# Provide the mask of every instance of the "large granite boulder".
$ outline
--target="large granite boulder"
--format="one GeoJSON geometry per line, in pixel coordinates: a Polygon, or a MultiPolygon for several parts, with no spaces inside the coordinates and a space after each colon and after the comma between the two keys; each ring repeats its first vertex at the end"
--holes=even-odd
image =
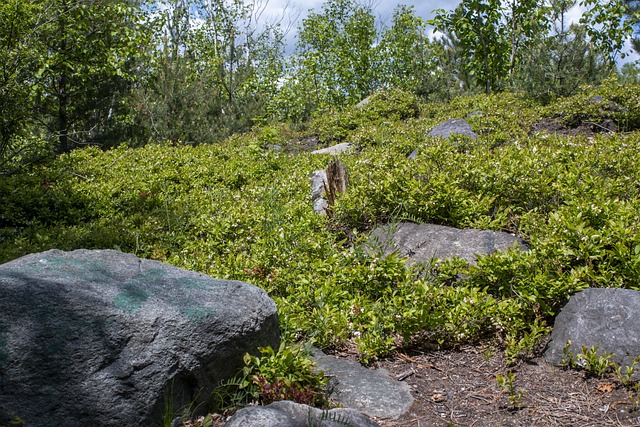
{"type": "Polygon", "coordinates": [[[526,244],[520,239],[508,233],[487,230],[467,229],[458,229],[440,225],[402,222],[397,224],[389,224],[375,228],[371,233],[368,244],[370,249],[382,251],[386,255],[394,253],[400,256],[409,258],[409,263],[427,262],[435,258],[442,259],[457,257],[464,259],[474,266],[477,261],[476,255],[486,255],[500,250],[505,251],[513,247],[526,250],[526,244]]]}
{"type": "Polygon", "coordinates": [[[141,426],[161,425],[163,416],[170,420],[173,414],[189,405],[196,408],[221,381],[232,377],[243,364],[242,357],[247,352],[255,353],[259,346],[279,347],[279,331],[276,306],[263,290],[243,282],[218,280],[204,275],[112,250],[79,250],[70,252],[52,251],[29,255],[0,266],[0,426],[18,417],[32,427],[141,426]]]}
{"type": "Polygon", "coordinates": [[[371,417],[376,417],[382,419],[397,419],[408,411],[414,401],[408,384],[391,378],[387,370],[381,369],[372,370],[365,367],[356,362],[325,354],[317,349],[313,349],[312,358],[316,363],[316,368],[331,378],[333,391],[330,397],[344,407],[355,409],[371,417]]]}
{"type": "Polygon", "coordinates": [[[279,401],[266,406],[255,406],[243,408],[227,421],[224,427],[307,427],[311,426],[324,427],[380,427],[378,425],[354,409],[339,409],[323,410],[289,401],[279,401]]]}
{"type": "Polygon", "coordinates": [[[570,353],[574,356],[580,354],[584,345],[588,348],[599,347],[598,354],[605,352],[613,354],[612,359],[622,367],[631,366],[634,359],[640,355],[640,292],[633,290],[609,288],[611,289],[589,288],[572,296],[556,318],[550,341],[545,352],[545,358],[549,363],[561,365],[565,356],[564,351],[567,342],[571,340],[570,353]]]}

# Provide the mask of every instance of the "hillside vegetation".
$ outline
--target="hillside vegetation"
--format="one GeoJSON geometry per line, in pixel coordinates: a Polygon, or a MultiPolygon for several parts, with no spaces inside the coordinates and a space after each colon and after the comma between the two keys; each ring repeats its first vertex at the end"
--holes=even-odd
{"type": "Polygon", "coordinates": [[[449,347],[491,339],[502,344],[510,361],[532,354],[570,294],[588,287],[640,288],[640,134],[640,87],[609,82],[598,88],[586,88],[581,94],[541,108],[510,94],[458,98],[447,104],[421,104],[411,95],[397,91],[379,92],[364,108],[353,107],[319,116],[303,132],[276,126],[258,128],[215,145],[120,147],[105,151],[90,147],[59,156],[51,164],[0,180],[0,262],[48,249],[115,248],[221,278],[239,279],[264,288],[277,302],[283,335],[287,343],[313,341],[322,348],[356,347],[362,362],[371,362],[398,348],[433,346],[449,347]],[[401,259],[364,250],[367,232],[376,224],[405,220],[512,232],[529,242],[530,252],[512,251],[481,257],[476,267],[457,259],[407,269],[401,259]],[[351,173],[348,192],[339,199],[330,217],[315,214],[311,208],[310,172],[325,167],[330,157],[293,149],[297,143],[307,135],[318,135],[323,142],[350,141],[360,151],[339,157],[351,173]],[[444,119],[466,117],[479,137],[476,141],[464,138],[438,139],[425,137],[429,129],[444,119]],[[542,123],[566,130],[576,127],[597,130],[605,118],[616,122],[619,131],[570,135],[530,130],[542,123]],[[282,151],[267,149],[268,143],[289,147],[282,151]],[[420,146],[416,160],[406,156],[420,146]]]}

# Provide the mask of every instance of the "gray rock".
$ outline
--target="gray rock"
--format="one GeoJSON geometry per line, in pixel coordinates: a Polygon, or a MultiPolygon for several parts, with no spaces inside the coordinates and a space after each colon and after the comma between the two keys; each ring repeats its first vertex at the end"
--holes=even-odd
{"type": "Polygon", "coordinates": [[[551,363],[560,365],[564,357],[564,349],[569,339],[571,343],[570,351],[573,356],[580,354],[583,346],[588,348],[599,346],[599,354],[605,351],[613,354],[612,359],[622,367],[631,366],[635,358],[640,355],[640,292],[633,290],[609,288],[609,289],[591,288],[575,294],[563,308],[556,318],[550,341],[545,352],[545,359],[551,363]]]}
{"type": "Polygon", "coordinates": [[[298,146],[303,147],[304,151],[313,151],[320,143],[319,139],[317,135],[312,135],[299,140],[297,143],[298,146]]]}
{"type": "Polygon", "coordinates": [[[368,369],[356,362],[338,358],[325,354],[319,350],[313,349],[312,358],[316,363],[317,369],[332,378],[333,392],[330,397],[339,402],[342,406],[355,409],[369,416],[387,419],[397,419],[408,411],[414,400],[411,394],[409,384],[391,379],[387,371],[382,369],[374,370],[368,369]]]}
{"type": "Polygon", "coordinates": [[[282,151],[283,149],[283,147],[281,145],[277,144],[270,144],[266,145],[266,147],[268,150],[277,151],[282,151]]]}
{"type": "Polygon", "coordinates": [[[476,255],[487,255],[499,250],[505,251],[514,246],[520,249],[526,249],[525,243],[520,239],[508,233],[487,230],[467,229],[460,229],[434,224],[419,224],[403,222],[402,223],[377,227],[371,232],[368,247],[374,250],[380,250],[386,255],[393,253],[409,258],[409,263],[427,262],[435,258],[444,259],[455,257],[463,258],[474,266],[477,261],[476,255]]]}
{"type": "Polygon", "coordinates": [[[311,426],[326,427],[379,427],[379,425],[373,422],[359,412],[352,409],[340,409],[323,410],[289,401],[279,401],[266,406],[255,406],[243,408],[227,421],[225,427],[307,427],[311,426]]]}
{"type": "Polygon", "coordinates": [[[359,102],[356,105],[357,108],[362,108],[366,106],[366,105],[370,103],[372,96],[369,96],[363,99],[359,102]]]}
{"type": "Polygon", "coordinates": [[[428,136],[436,137],[449,138],[453,134],[461,135],[466,136],[476,141],[477,136],[473,131],[470,125],[466,120],[462,119],[450,119],[434,127],[428,134],[428,136]]]}
{"type": "Polygon", "coordinates": [[[326,212],[329,206],[328,201],[324,198],[319,198],[313,201],[313,208],[315,213],[322,215],[326,215],[326,212]]]}
{"type": "MultiPolygon", "coordinates": [[[[473,140],[477,140],[477,136],[473,131],[469,123],[463,119],[451,119],[443,122],[431,129],[427,136],[434,137],[440,137],[446,139],[455,134],[469,137],[473,140]]],[[[414,160],[417,156],[419,150],[417,147],[415,150],[408,155],[408,158],[414,160]]]]}
{"type": "Polygon", "coordinates": [[[279,346],[279,331],[276,306],[263,290],[243,282],[219,280],[164,264],[111,250],[79,250],[70,252],[52,251],[29,255],[0,266],[0,425],[18,416],[32,426],[152,426],[161,424],[162,415],[171,416],[168,407],[179,411],[189,404],[198,405],[220,381],[231,377],[243,366],[242,357],[247,352],[255,353],[259,346],[279,346]]]}
{"type": "Polygon", "coordinates": [[[601,125],[601,130],[605,130],[611,132],[616,132],[618,131],[618,127],[615,121],[614,121],[610,119],[606,119],[601,122],[600,127],[601,125]]]}
{"type": "Polygon", "coordinates": [[[311,176],[312,190],[312,198],[313,208],[316,213],[321,214],[326,214],[326,210],[328,207],[328,201],[324,198],[325,190],[325,184],[327,181],[327,174],[325,170],[319,170],[312,172],[311,176]]]}
{"type": "Polygon", "coordinates": [[[333,146],[322,149],[315,150],[310,153],[313,154],[327,154],[334,155],[343,153],[352,150],[353,145],[349,143],[342,143],[333,146]]]}

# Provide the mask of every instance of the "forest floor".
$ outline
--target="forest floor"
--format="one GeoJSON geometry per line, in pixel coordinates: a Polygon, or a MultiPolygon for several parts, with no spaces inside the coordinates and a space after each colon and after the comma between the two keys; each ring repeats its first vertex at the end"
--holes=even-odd
{"type": "Polygon", "coordinates": [[[487,347],[466,347],[455,351],[441,351],[411,354],[399,354],[388,360],[379,362],[379,366],[410,385],[415,401],[409,412],[397,420],[375,420],[383,427],[472,426],[476,427],[519,426],[640,426],[640,398],[637,393],[623,386],[613,378],[591,378],[583,371],[567,370],[550,365],[541,356],[510,368],[506,366],[503,352],[487,347]],[[510,369],[515,376],[512,391],[503,390],[498,383],[496,375],[504,377],[510,369]]]}
{"type": "MultiPolygon", "coordinates": [[[[601,378],[592,377],[587,372],[560,368],[547,363],[541,355],[513,366],[507,366],[503,351],[487,346],[468,346],[453,350],[398,353],[376,363],[375,367],[387,370],[393,378],[408,383],[415,400],[409,411],[397,420],[373,419],[382,427],[437,427],[444,426],[477,427],[553,427],[557,426],[598,427],[605,426],[640,427],[640,391],[625,387],[612,375],[601,378]],[[500,386],[496,377],[506,377],[510,371],[513,375],[512,389],[500,386]]],[[[531,126],[531,133],[541,132],[565,136],[580,136],[593,137],[598,133],[616,130],[591,122],[571,129],[554,119],[537,122],[531,126]]],[[[309,138],[298,142],[294,149],[308,151],[317,147],[317,139],[309,138]]],[[[358,357],[354,350],[336,354],[354,360],[358,357]]],[[[225,425],[220,420],[216,427],[225,425]]]]}
{"type": "MultiPolygon", "coordinates": [[[[640,393],[624,386],[612,375],[601,378],[590,377],[587,372],[560,368],[549,364],[540,356],[513,366],[507,366],[503,352],[490,346],[469,346],[458,349],[408,353],[396,353],[391,357],[376,363],[374,367],[387,370],[392,378],[408,383],[415,400],[409,411],[396,420],[374,419],[381,427],[505,427],[560,426],[593,427],[610,426],[627,427],[640,426],[640,393]],[[513,387],[510,391],[500,387],[496,376],[506,377],[508,372],[514,373],[513,387]]],[[[346,352],[337,354],[355,360],[355,353],[346,352]]],[[[217,427],[225,426],[222,417],[213,423],[217,427]]]]}

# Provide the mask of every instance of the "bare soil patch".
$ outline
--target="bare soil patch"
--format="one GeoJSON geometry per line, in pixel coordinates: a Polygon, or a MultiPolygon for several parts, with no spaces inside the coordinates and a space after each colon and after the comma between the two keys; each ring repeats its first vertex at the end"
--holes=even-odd
{"type": "Polygon", "coordinates": [[[549,119],[547,120],[539,121],[530,126],[530,134],[540,133],[544,132],[544,133],[561,136],[594,136],[600,129],[594,128],[594,126],[590,124],[585,124],[575,127],[570,127],[555,119],[549,119]]]}
{"type": "Polygon", "coordinates": [[[568,126],[557,119],[548,119],[536,122],[530,126],[530,134],[544,133],[561,136],[581,136],[592,137],[597,134],[602,133],[616,132],[617,128],[616,124],[611,120],[606,120],[602,123],[584,122],[577,126],[568,126]]]}
{"type": "MultiPolygon", "coordinates": [[[[612,375],[605,378],[592,378],[585,371],[567,370],[549,364],[540,356],[508,368],[502,351],[489,345],[464,347],[460,349],[409,353],[396,353],[388,359],[377,362],[373,368],[383,368],[399,381],[405,381],[410,385],[415,401],[409,411],[397,420],[373,419],[382,427],[438,427],[442,426],[487,427],[563,426],[596,427],[612,426],[627,427],[640,426],[640,398],[637,393],[623,386],[612,375]],[[511,370],[515,375],[515,391],[522,394],[517,407],[513,405],[508,392],[500,388],[495,374],[503,376],[511,370]]],[[[354,360],[356,353],[348,350],[337,354],[354,360]]],[[[214,426],[224,427],[224,416],[214,421],[214,426]]]]}
{"type": "Polygon", "coordinates": [[[506,367],[503,352],[487,347],[467,347],[454,351],[441,351],[411,354],[397,354],[394,358],[378,363],[379,367],[386,369],[397,378],[410,383],[415,401],[410,411],[398,420],[376,420],[382,427],[469,426],[479,427],[486,426],[640,426],[639,398],[612,378],[590,378],[583,372],[562,369],[549,364],[539,357],[511,368],[506,367]],[[519,407],[514,407],[507,392],[501,389],[496,379],[496,373],[504,377],[510,368],[515,374],[515,391],[522,394],[519,407]]]}

